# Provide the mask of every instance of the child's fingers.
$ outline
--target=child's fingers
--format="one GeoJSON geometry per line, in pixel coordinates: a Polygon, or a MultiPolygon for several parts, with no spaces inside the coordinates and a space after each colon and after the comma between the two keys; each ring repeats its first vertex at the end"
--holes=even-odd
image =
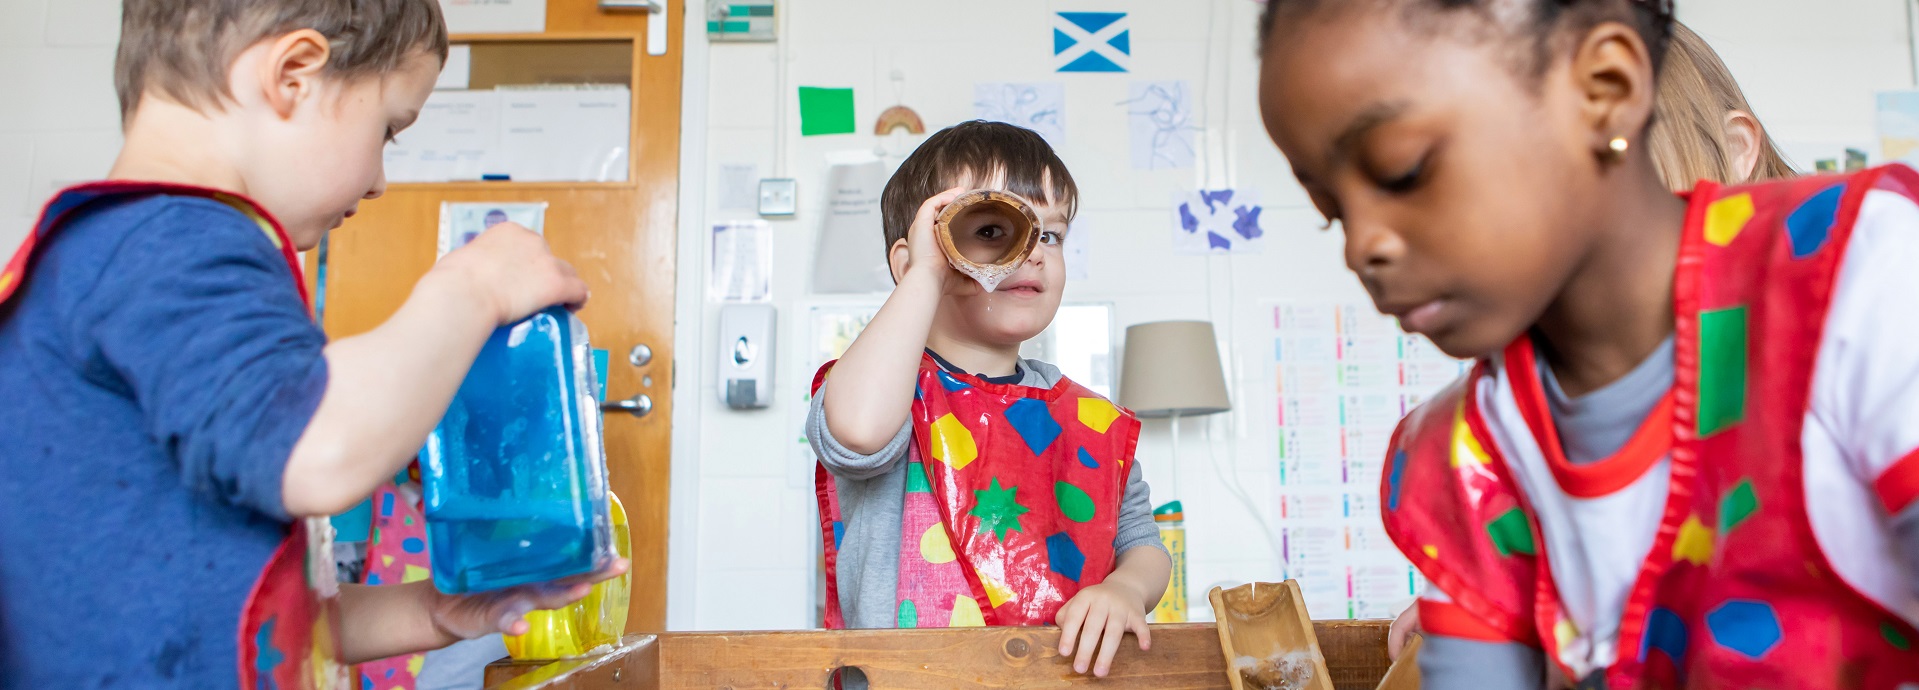
{"type": "Polygon", "coordinates": [[[956,186],[943,191],[931,198],[927,202],[935,216],[954,200],[966,192],[966,188],[961,186],[956,186]]]}
{"type": "Polygon", "coordinates": [[[1417,631],[1418,623],[1417,606],[1404,610],[1393,622],[1390,627],[1387,648],[1389,659],[1396,660],[1409,640],[1410,636],[1417,631]]]}
{"type": "Polygon", "coordinates": [[[518,630],[523,630],[531,625],[523,619],[526,614],[541,607],[521,597],[509,597],[495,624],[497,629],[510,634],[521,634],[509,631],[518,630]]]}
{"type": "MultiPolygon", "coordinates": [[[[557,609],[584,597],[590,589],[590,585],[580,584],[565,586],[553,583],[523,586],[509,591],[505,600],[508,611],[520,610],[525,611],[557,609]]],[[[505,623],[501,623],[504,630],[505,623]]]]}
{"type": "Polygon", "coordinates": [[[527,228],[513,221],[505,221],[488,227],[482,234],[483,237],[488,234],[512,234],[516,232],[521,232],[538,235],[527,228]]]}
{"type": "Polygon", "coordinates": [[[565,305],[576,310],[585,304],[590,295],[590,288],[570,263],[554,258],[555,270],[559,277],[556,295],[551,302],[565,305]]]}
{"type": "Polygon", "coordinates": [[[1105,626],[1096,663],[1094,667],[1094,676],[1104,678],[1110,671],[1111,666],[1121,642],[1130,625],[1130,621],[1120,621],[1120,616],[1125,614],[1117,614],[1109,618],[1105,626]]]}
{"type": "Polygon", "coordinates": [[[561,579],[549,584],[555,588],[577,588],[582,586],[589,587],[598,583],[616,578],[626,573],[630,567],[630,560],[619,557],[602,569],[592,572],[561,579]]]}
{"type": "Polygon", "coordinates": [[[966,190],[962,187],[955,186],[927,199],[922,205],[916,215],[915,225],[930,228],[934,220],[944,209],[950,203],[966,190]]]}
{"type": "Polygon", "coordinates": [[[1090,611],[1080,631],[1074,665],[1075,672],[1082,674],[1087,673],[1097,651],[1100,637],[1107,623],[1108,613],[1103,607],[1090,611]]]}
{"type": "Polygon", "coordinates": [[[1151,646],[1151,638],[1150,625],[1143,615],[1132,619],[1128,626],[1136,633],[1139,649],[1143,651],[1149,650],[1151,646]]]}
{"type": "Polygon", "coordinates": [[[590,591],[592,584],[580,583],[563,588],[543,589],[534,597],[535,608],[542,610],[559,608],[584,598],[590,591]]]}
{"type": "Polygon", "coordinates": [[[561,580],[570,584],[581,582],[592,584],[612,579],[624,574],[629,570],[631,563],[629,559],[617,558],[604,568],[597,571],[561,580]]]}
{"type": "Polygon", "coordinates": [[[1086,614],[1085,607],[1082,603],[1075,600],[1069,600],[1057,615],[1059,625],[1061,629],[1061,638],[1058,653],[1062,656],[1071,656],[1075,647],[1075,642],[1086,614]]]}

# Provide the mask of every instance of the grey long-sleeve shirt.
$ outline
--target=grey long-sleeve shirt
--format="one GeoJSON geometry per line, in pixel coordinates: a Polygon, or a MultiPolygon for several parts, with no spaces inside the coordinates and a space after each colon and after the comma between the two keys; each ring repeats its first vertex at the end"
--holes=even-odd
{"type": "MultiPolygon", "coordinates": [[[[813,397],[806,424],[806,434],[818,458],[834,478],[845,529],[838,557],[836,583],[841,609],[847,628],[897,628],[898,557],[901,544],[901,525],[905,502],[906,460],[913,438],[910,420],[883,449],[869,455],[851,451],[833,437],[827,425],[824,400],[830,384],[813,397]]],[[[1114,547],[1116,555],[1140,547],[1163,549],[1153,517],[1149,487],[1142,479],[1138,463],[1132,462],[1120,510],[1114,547]]],[[[1024,360],[1018,380],[988,380],[1049,389],[1063,377],[1055,366],[1035,360],[1024,360]]]]}

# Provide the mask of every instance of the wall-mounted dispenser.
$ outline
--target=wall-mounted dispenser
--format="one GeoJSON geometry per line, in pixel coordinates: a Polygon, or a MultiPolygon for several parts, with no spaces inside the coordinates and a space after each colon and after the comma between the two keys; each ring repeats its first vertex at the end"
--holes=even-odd
{"type": "Polygon", "coordinates": [[[718,373],[717,379],[721,398],[731,409],[758,409],[768,407],[772,401],[776,354],[777,310],[770,304],[730,304],[722,307],[719,320],[718,373]]]}

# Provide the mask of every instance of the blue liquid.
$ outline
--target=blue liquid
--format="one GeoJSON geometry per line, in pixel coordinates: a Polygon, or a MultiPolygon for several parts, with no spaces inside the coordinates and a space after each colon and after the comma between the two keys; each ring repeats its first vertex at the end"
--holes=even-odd
{"type": "Polygon", "coordinates": [[[442,420],[429,437],[422,464],[426,525],[435,588],[450,594],[481,592],[588,573],[606,565],[614,557],[606,496],[605,465],[591,356],[582,325],[567,311],[554,307],[491,335],[442,420]]]}

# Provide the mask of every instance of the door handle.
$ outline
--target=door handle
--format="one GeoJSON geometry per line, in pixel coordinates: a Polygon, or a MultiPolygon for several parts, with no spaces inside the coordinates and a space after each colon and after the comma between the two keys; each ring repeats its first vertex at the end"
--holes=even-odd
{"type": "Polygon", "coordinates": [[[626,412],[637,418],[642,418],[650,414],[654,406],[653,400],[648,395],[641,393],[626,399],[602,402],[601,407],[602,412],[626,412]]]}
{"type": "Polygon", "coordinates": [[[648,55],[657,56],[667,54],[667,32],[668,0],[599,0],[599,8],[604,11],[639,11],[651,14],[647,22],[647,36],[645,48],[648,55]]]}

